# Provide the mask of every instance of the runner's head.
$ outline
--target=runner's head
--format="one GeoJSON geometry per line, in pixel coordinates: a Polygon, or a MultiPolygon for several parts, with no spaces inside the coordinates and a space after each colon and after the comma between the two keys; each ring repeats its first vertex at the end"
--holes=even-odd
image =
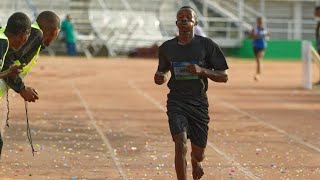
{"type": "Polygon", "coordinates": [[[197,14],[195,10],[192,7],[188,6],[182,6],[178,11],[176,16],[177,20],[176,19],[176,24],[179,30],[179,34],[182,33],[188,33],[193,32],[194,25],[195,26],[196,26],[198,22],[197,21],[197,14]]]}
{"type": "Polygon", "coordinates": [[[259,27],[263,27],[263,18],[262,17],[258,17],[256,21],[257,21],[257,26],[259,27]]]}

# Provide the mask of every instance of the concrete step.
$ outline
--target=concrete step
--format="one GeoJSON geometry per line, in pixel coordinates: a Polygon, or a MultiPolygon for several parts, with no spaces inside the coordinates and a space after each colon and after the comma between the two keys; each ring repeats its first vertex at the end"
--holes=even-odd
{"type": "Polygon", "coordinates": [[[70,1],[70,8],[79,9],[88,9],[90,1],[76,1],[72,0],[74,1],[70,1]]]}

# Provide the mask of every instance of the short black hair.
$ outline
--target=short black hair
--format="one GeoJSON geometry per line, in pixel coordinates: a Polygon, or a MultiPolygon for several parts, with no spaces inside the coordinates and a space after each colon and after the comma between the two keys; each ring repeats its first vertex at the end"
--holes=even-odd
{"type": "Polygon", "coordinates": [[[315,11],[319,11],[320,10],[320,6],[316,6],[315,9],[315,11]]]}
{"type": "Polygon", "coordinates": [[[31,29],[31,22],[28,16],[25,14],[21,12],[17,12],[13,14],[12,14],[9,18],[7,22],[7,26],[6,27],[5,32],[15,35],[17,35],[22,32],[26,32],[26,31],[31,29]]]}
{"type": "Polygon", "coordinates": [[[54,12],[50,11],[43,11],[38,15],[36,20],[39,26],[42,30],[49,30],[60,29],[60,19],[54,12]]]}
{"type": "Polygon", "coordinates": [[[177,13],[181,10],[184,9],[191,9],[194,13],[196,22],[198,20],[198,16],[196,10],[190,6],[184,6],[180,8],[177,13]]]}
{"type": "Polygon", "coordinates": [[[196,13],[195,9],[190,6],[184,6],[182,7],[178,10],[185,9],[190,9],[194,11],[196,13]]]}

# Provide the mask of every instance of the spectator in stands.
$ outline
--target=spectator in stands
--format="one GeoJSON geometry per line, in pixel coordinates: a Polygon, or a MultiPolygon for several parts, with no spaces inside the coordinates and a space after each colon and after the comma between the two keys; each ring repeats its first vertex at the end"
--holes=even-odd
{"type": "Polygon", "coordinates": [[[5,83],[16,92],[22,96],[25,101],[31,102],[35,102],[39,97],[35,90],[31,87],[25,86],[22,78],[26,76],[36,62],[39,54],[45,47],[49,46],[52,41],[56,39],[60,30],[60,20],[58,16],[54,12],[50,11],[42,11],[38,16],[36,20],[32,25],[31,32],[30,36],[28,40],[18,51],[14,51],[13,49],[9,49],[5,61],[2,71],[6,70],[13,64],[25,64],[27,65],[23,68],[23,72],[18,75],[11,77],[4,78],[5,83]]]}
{"type": "Polygon", "coordinates": [[[257,82],[260,78],[261,74],[262,58],[263,60],[265,50],[267,46],[267,42],[266,41],[268,37],[269,39],[269,33],[266,29],[263,24],[263,19],[260,17],[258,17],[256,21],[257,21],[257,25],[253,28],[249,36],[249,38],[253,39],[253,49],[256,61],[256,75],[255,73],[254,78],[257,82]]]}
{"type": "Polygon", "coordinates": [[[316,45],[318,53],[320,54],[320,6],[317,6],[315,9],[315,10],[314,14],[317,22],[317,25],[315,33],[316,41],[316,45]]]}
{"type": "Polygon", "coordinates": [[[64,38],[66,43],[67,53],[70,56],[75,56],[77,54],[76,47],[76,35],[74,27],[74,25],[72,24],[70,15],[66,15],[66,19],[62,21],[61,30],[62,30],[64,34],[64,38]]]}

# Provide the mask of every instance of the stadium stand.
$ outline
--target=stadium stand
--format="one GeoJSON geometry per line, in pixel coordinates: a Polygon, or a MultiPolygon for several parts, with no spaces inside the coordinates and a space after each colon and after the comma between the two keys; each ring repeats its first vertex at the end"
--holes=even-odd
{"type": "MultiPolygon", "coordinates": [[[[78,34],[78,50],[83,53],[88,57],[95,56],[103,49],[107,49],[109,55],[115,55],[124,54],[134,48],[141,47],[150,46],[154,44],[159,44],[175,35],[176,30],[174,22],[177,9],[183,5],[191,5],[198,13],[200,22],[199,25],[203,28],[207,35],[224,48],[240,47],[243,39],[247,32],[251,30],[256,18],[260,16],[264,18],[272,39],[297,40],[314,40],[314,34],[315,22],[313,18],[313,11],[316,4],[316,0],[310,0],[306,1],[298,0],[262,0],[258,1],[254,0],[158,0],[53,0],[23,0],[19,1],[9,0],[2,0],[0,20],[0,25],[5,23],[9,15],[16,11],[23,11],[31,17],[35,17],[38,12],[49,9],[55,11],[63,20],[66,14],[70,14],[78,34]]],[[[65,49],[59,41],[56,41],[51,48],[47,49],[49,54],[64,53],[65,49]]]]}

